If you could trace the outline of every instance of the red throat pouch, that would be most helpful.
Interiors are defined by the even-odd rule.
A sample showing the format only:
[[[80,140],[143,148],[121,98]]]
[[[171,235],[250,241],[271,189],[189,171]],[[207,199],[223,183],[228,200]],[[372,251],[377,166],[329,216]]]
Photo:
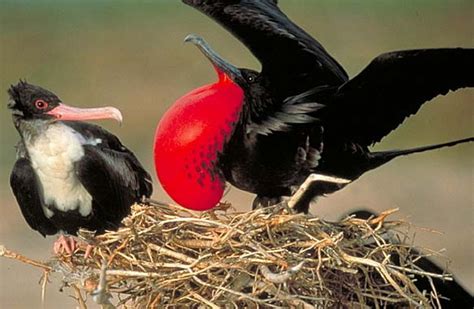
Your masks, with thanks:
[[[195,210],[206,210],[214,207],[222,198],[225,187],[225,180],[218,165],[218,154],[222,152],[225,144],[230,138],[239,119],[243,104],[244,95],[242,89],[229,79],[222,79],[218,82],[198,88],[178,99],[164,115],[158,125],[155,133],[154,156],[155,166],[158,177],[164,189],[174,201],[184,207]]]

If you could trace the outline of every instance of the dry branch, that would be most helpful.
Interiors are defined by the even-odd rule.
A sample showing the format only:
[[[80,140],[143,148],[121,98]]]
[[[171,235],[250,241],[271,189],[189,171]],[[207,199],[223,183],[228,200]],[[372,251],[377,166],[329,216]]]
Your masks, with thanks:
[[[407,225],[399,221],[386,221],[392,210],[368,220],[348,218],[340,222],[331,223],[310,215],[294,214],[283,205],[241,213],[228,213],[229,205],[222,205],[211,212],[197,213],[172,205],[135,205],[131,215],[125,219],[123,228],[95,237],[92,232],[80,231],[80,237],[96,246],[90,257],[84,260],[86,245],[80,246],[72,256],[65,254],[45,263],[32,260],[1,247],[0,254],[41,268],[47,272],[58,272],[63,275],[62,284],[71,287],[81,309],[87,305],[82,294],[87,293],[104,307],[118,307],[149,308],[171,305],[180,307],[241,308],[274,308],[289,307],[308,308],[384,306],[388,305],[438,307],[437,293],[418,291],[411,278],[414,274],[431,278],[449,279],[449,275],[428,273],[416,267],[414,263],[419,256],[413,254],[412,246],[407,245]],[[395,264],[392,256],[396,256],[403,264]]]

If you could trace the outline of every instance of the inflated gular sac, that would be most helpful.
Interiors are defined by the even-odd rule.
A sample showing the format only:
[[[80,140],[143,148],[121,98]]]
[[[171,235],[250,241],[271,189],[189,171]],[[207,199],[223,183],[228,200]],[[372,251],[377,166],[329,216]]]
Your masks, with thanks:
[[[158,177],[165,191],[179,204],[187,208],[197,210],[205,210],[214,207],[222,197],[225,189],[225,180],[219,167],[219,155],[223,150],[224,145],[231,135],[239,118],[243,101],[243,91],[224,74],[219,74],[219,82],[198,88],[178,99],[163,116],[157,127],[155,136],[154,153],[155,166]]]

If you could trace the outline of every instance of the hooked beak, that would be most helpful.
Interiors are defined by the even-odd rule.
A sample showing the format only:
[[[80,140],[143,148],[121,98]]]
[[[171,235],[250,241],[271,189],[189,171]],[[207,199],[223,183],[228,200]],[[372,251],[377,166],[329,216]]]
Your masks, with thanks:
[[[123,119],[121,112],[116,108],[112,107],[92,108],[79,108],[70,106],[60,103],[58,106],[46,113],[47,114],[52,116],[58,120],[75,120],[73,121],[89,120],[110,119],[114,119],[121,124]]]
[[[245,82],[243,77],[239,69],[231,64],[225,60],[213,50],[203,38],[195,34],[188,34],[184,40],[185,43],[189,42],[195,45],[210,61],[214,67],[219,77],[219,81],[223,81],[229,79],[238,84],[241,85]]]

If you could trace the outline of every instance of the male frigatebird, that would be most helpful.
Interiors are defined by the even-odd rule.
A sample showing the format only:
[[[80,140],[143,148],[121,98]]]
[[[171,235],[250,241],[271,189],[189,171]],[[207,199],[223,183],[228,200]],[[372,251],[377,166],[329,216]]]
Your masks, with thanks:
[[[119,110],[113,107],[95,108],[76,108],[65,105],[54,93],[35,85],[21,81],[9,89],[10,100],[8,107],[12,110],[13,122],[21,137],[17,147],[17,160],[11,173],[10,184],[25,219],[30,226],[44,236],[63,232],[74,236],[80,227],[102,234],[106,230],[113,230],[118,228],[122,219],[130,212],[130,207],[144,196],[149,197],[152,192],[151,177],[144,169],[134,154],[123,145],[116,136],[96,125],[79,121],[110,118],[122,122],[122,116]],[[71,242],[62,235],[55,246],[55,251],[64,249],[70,253],[73,251],[70,246]]]
[[[344,186],[343,178],[352,182],[363,174],[399,156],[449,146],[474,140],[470,138],[442,144],[399,151],[371,152],[368,147],[377,142],[401,124],[405,118],[417,112],[422,104],[441,94],[461,88],[474,86],[474,50],[461,48],[408,50],[387,53],[377,57],[360,73],[350,80],[341,65],[332,58],[318,42],[284,15],[273,0],[182,0],[217,21],[244,43],[262,64],[261,72],[235,67],[216,54],[201,38],[195,35],[188,36],[186,40],[195,43],[213,64],[219,76],[218,82],[197,89],[180,98],[165,114],[157,128],[155,144],[155,164],[158,176],[164,188],[175,201],[188,208],[205,209],[213,207],[223,195],[225,180],[241,189],[257,194],[254,205],[264,205],[279,201],[282,196],[291,196],[309,175],[315,173],[328,175],[327,180],[309,186],[294,207],[300,211],[307,211],[311,199],[322,194],[334,192]]]

